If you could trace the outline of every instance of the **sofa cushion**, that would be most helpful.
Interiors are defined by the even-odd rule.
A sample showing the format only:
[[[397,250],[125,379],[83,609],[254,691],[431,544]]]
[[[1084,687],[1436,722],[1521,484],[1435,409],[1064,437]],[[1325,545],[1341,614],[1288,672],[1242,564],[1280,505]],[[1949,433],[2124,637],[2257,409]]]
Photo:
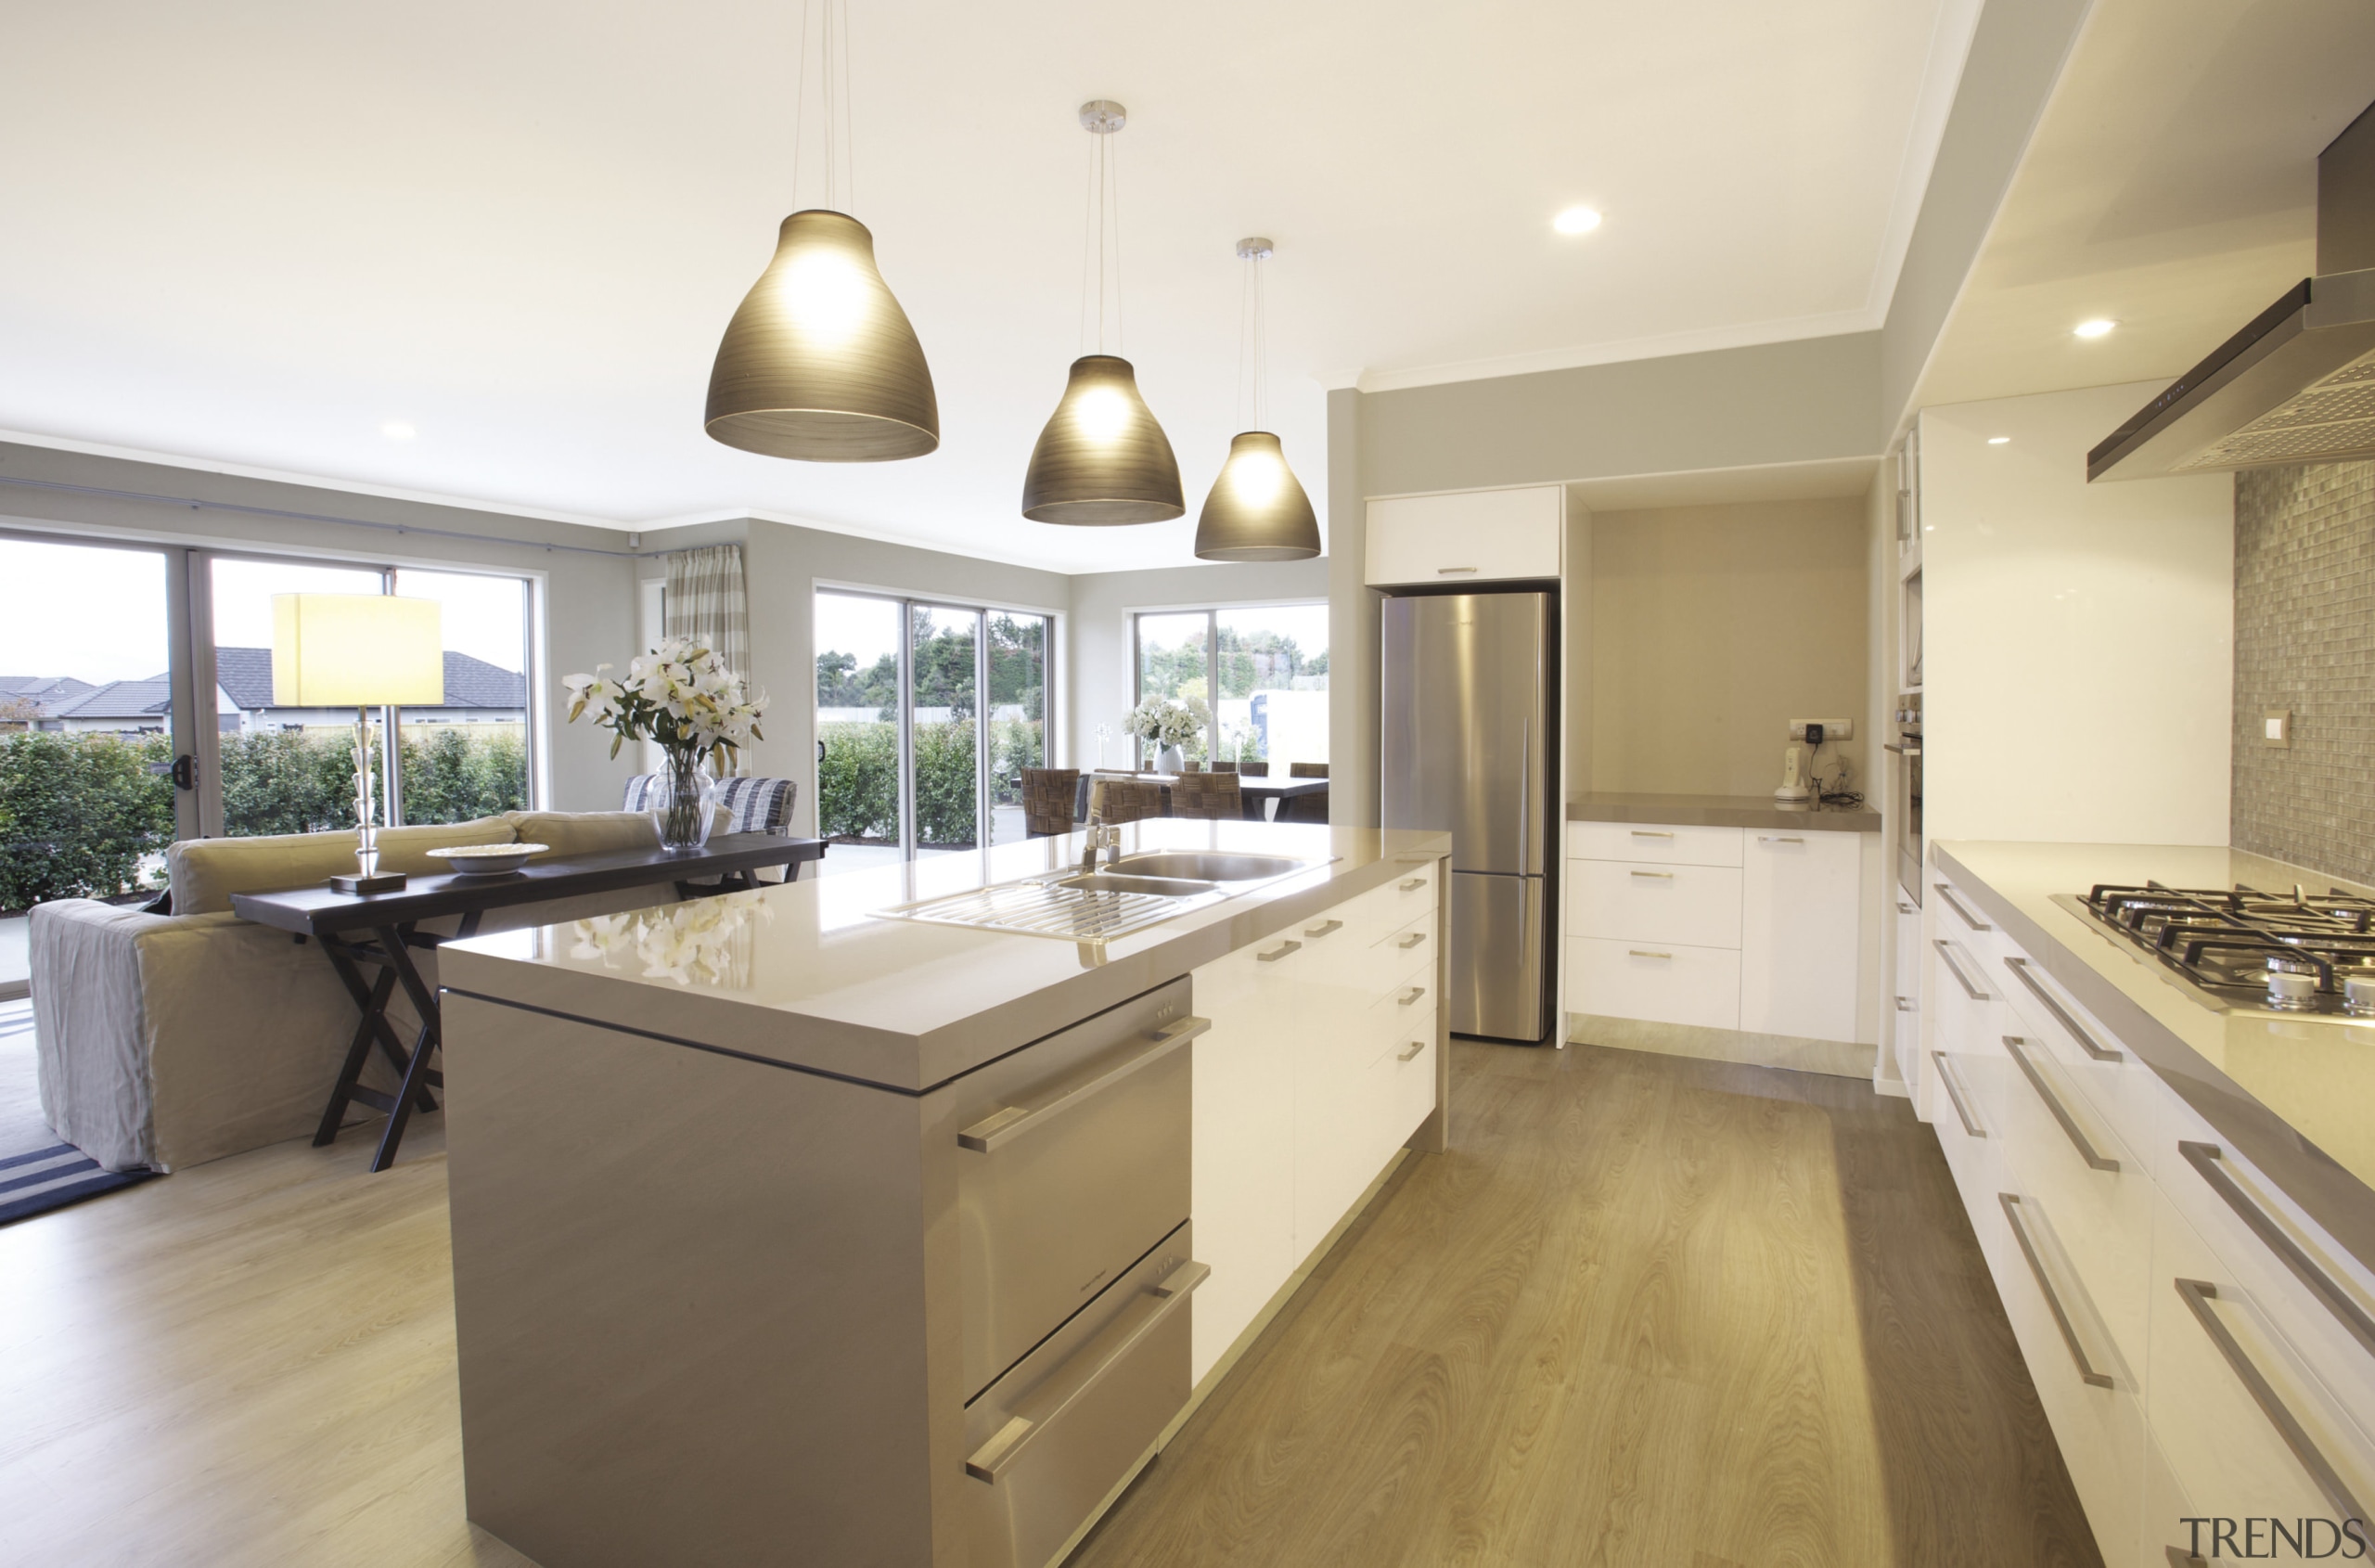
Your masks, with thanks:
[[[231,893],[287,889],[315,884],[354,868],[356,833],[346,832],[186,840],[171,845],[167,856],[173,911],[179,916],[229,912]],[[428,849],[514,842],[514,826],[507,817],[489,817],[457,824],[404,826],[381,829],[379,838],[381,868],[411,875],[444,871],[444,864],[427,855]]]
[[[544,843],[554,855],[581,855],[657,847],[659,840],[656,823],[648,813],[622,811],[592,813],[516,812],[506,814],[519,842]]]

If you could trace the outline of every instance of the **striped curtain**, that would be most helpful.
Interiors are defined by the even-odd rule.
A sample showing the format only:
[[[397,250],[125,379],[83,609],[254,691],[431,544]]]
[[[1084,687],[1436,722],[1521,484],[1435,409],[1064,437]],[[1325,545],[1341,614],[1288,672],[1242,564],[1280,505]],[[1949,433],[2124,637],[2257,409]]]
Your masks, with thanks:
[[[742,553],[738,545],[725,545],[666,554],[663,636],[691,636],[722,657],[729,670],[750,681],[748,610]],[[747,748],[740,754],[736,772],[747,773],[754,764]]]

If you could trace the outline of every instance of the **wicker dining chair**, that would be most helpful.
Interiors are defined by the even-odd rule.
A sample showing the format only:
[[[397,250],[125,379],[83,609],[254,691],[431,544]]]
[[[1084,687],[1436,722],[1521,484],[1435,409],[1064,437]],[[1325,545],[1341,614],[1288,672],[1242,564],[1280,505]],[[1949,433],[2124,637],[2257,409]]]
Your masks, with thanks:
[[[1267,778],[1269,774],[1269,764],[1265,761],[1239,762],[1232,766],[1241,777]]]
[[[1239,771],[1239,765],[1236,761],[1215,760],[1210,764],[1210,770],[1214,773],[1233,773]]]
[[[1024,768],[1021,777],[1026,834],[1032,837],[1057,836],[1071,832],[1074,825],[1080,770],[1064,768]]]
[[[1151,781],[1117,778],[1098,778],[1092,786],[1091,800],[1095,800],[1095,790],[1101,787],[1104,791],[1103,823],[1112,825],[1165,816],[1163,787]]]
[[[1173,816],[1206,820],[1238,820],[1242,815],[1242,800],[1239,777],[1233,773],[1185,774],[1172,783]]]
[[[1329,819],[1329,796],[1325,790],[1281,800],[1276,820],[1302,823],[1326,824]],[[1329,765],[1324,763],[1293,762],[1290,764],[1289,775],[1293,778],[1329,778]]]

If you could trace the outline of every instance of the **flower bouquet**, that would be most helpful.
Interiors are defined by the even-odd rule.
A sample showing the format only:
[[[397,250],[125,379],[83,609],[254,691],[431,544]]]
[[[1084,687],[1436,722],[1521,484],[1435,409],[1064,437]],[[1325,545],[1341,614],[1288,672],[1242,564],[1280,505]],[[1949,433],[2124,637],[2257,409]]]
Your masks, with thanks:
[[[1183,700],[1150,696],[1142,700],[1125,717],[1124,732],[1161,749],[1156,763],[1162,771],[1178,772],[1183,761],[1181,747],[1196,739],[1205,727],[1206,719],[1201,701],[1192,698]]]
[[[639,962],[646,978],[673,980],[677,985],[747,988],[750,982],[751,920],[770,921],[775,914],[759,891],[753,890],[668,906],[590,918],[572,923],[576,940],[570,956],[574,961],[598,961],[606,968],[620,969],[624,959]]]
[[[716,785],[700,765],[714,752],[733,766],[743,745],[763,738],[758,723],[770,699],[747,695],[743,678],[727,668],[720,656],[691,636],[672,636],[631,662],[623,679],[606,675],[613,665],[601,663],[592,675],[570,675],[564,682],[571,702],[569,720],[573,723],[591,705],[601,705],[594,723],[613,732],[612,757],[628,739],[648,740],[661,748],[666,762],[661,786],[665,797],[654,804],[663,847],[681,852],[700,849],[709,835]]]

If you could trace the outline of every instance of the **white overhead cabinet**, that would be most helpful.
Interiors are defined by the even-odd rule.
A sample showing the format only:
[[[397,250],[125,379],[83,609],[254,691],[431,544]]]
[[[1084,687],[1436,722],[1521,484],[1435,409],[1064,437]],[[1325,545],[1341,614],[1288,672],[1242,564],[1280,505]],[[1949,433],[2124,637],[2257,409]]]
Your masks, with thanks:
[[[1366,582],[1373,586],[1557,579],[1561,573],[1565,495],[1560,486],[1372,500],[1367,506]]]

